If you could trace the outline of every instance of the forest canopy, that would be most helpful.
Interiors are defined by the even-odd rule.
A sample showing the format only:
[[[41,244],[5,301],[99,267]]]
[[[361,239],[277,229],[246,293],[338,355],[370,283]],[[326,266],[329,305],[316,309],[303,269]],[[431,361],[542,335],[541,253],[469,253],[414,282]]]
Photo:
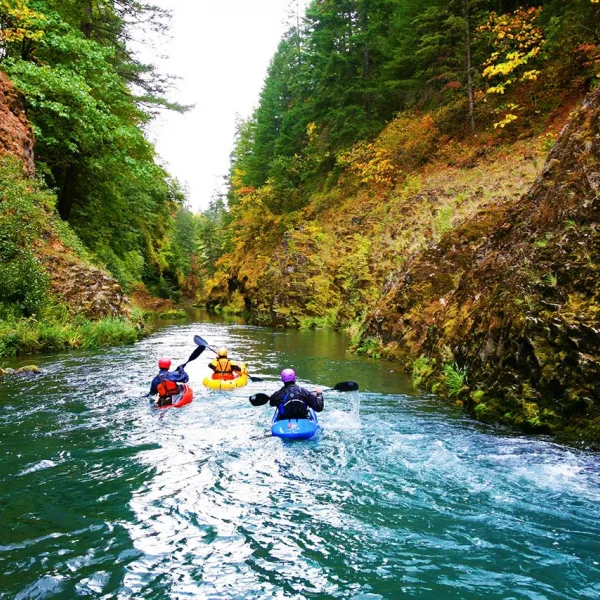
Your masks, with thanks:
[[[183,221],[193,216],[183,216],[185,196],[179,185],[160,165],[154,147],[145,136],[144,127],[159,109],[186,110],[166,99],[171,79],[157,71],[153,65],[142,63],[131,50],[131,41],[149,29],[159,35],[167,31],[169,14],[152,4],[135,0],[0,0],[0,67],[24,95],[26,113],[34,128],[36,169],[56,195],[56,209],[63,220],[68,222],[97,260],[107,266],[126,288],[137,282],[144,282],[162,295],[173,295],[186,285],[196,247],[195,236],[180,235]],[[181,261],[182,244],[188,244],[183,251],[187,258]]]

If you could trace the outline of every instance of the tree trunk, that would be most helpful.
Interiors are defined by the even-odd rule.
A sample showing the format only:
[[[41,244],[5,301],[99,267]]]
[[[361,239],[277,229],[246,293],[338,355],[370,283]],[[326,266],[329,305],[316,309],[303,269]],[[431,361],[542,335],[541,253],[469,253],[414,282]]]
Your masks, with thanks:
[[[368,33],[368,2],[363,2],[361,18],[361,26],[364,38],[363,45],[363,76],[365,80],[369,80],[371,75],[370,68],[370,64],[371,60]],[[365,109],[367,113],[371,112],[373,103],[372,94],[366,91],[365,96]]]
[[[466,27],[466,49],[465,56],[467,79],[467,90],[469,106],[469,113],[470,125],[472,133],[475,133],[474,107],[474,103],[472,79],[471,48],[470,17],[470,9],[469,0],[463,0],[464,11]]]
[[[68,221],[70,216],[75,197],[77,179],[78,177],[78,168],[76,164],[72,164],[67,167],[58,199],[57,209],[60,216],[63,221]]]
[[[91,39],[93,16],[93,11],[92,0],[85,0],[84,9],[86,19],[81,23],[81,29],[86,39]]]

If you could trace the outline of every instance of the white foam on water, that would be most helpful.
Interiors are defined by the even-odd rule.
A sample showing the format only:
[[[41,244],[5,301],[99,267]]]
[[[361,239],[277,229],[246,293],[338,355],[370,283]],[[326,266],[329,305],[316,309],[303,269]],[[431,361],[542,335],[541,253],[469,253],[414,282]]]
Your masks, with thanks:
[[[579,495],[584,495],[588,498],[598,501],[600,500],[600,494],[593,484],[586,479],[584,467],[578,464],[569,463],[541,464],[534,464],[526,465],[514,468],[514,476],[519,479],[525,479],[539,488],[555,492],[571,493]]]
[[[347,412],[339,410],[333,410],[327,414],[326,421],[322,420],[320,422],[323,428],[338,430],[359,430],[362,426],[360,419],[354,412]]]
[[[24,469],[17,474],[19,476],[23,476],[31,473],[50,468],[57,466],[58,463],[51,460],[43,460],[36,463],[33,463],[29,465]]]

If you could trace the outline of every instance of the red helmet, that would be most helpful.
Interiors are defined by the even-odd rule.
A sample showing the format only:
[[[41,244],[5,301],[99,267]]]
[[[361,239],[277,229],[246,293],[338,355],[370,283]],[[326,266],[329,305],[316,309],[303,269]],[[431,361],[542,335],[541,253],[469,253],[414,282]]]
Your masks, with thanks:
[[[159,368],[164,369],[169,369],[171,365],[171,359],[169,358],[164,357],[159,359],[158,364]]]

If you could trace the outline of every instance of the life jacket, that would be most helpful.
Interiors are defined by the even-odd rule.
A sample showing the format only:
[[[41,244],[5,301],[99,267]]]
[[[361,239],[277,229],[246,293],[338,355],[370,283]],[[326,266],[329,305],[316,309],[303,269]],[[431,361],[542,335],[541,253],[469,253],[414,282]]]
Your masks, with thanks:
[[[180,391],[179,385],[175,382],[165,378],[157,384],[157,392],[161,398],[167,397],[171,397],[177,395]]]
[[[233,371],[231,367],[231,361],[224,357],[214,359],[213,363],[216,367],[213,375],[213,379],[234,379]]]
[[[228,358],[222,357],[215,359],[216,370],[215,368],[215,373],[219,374],[232,373],[231,362]]]
[[[305,418],[308,414],[308,404],[304,399],[295,397],[294,393],[286,393],[278,407],[278,419]]]

